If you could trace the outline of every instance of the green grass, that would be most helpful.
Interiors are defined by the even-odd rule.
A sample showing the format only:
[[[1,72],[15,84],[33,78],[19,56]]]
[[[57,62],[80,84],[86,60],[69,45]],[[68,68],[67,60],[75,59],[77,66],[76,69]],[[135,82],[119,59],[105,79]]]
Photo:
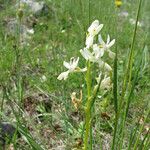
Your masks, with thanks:
[[[138,16],[140,21],[145,25],[134,30],[136,26],[129,23],[129,18],[136,18],[139,0],[131,0],[122,4],[121,8],[115,8],[114,1],[106,0],[91,0],[89,5],[89,0],[47,0],[46,2],[50,9],[49,14],[38,17],[36,26],[34,27],[35,33],[29,42],[29,46],[25,46],[21,48],[16,45],[17,35],[14,36],[8,35],[4,24],[4,20],[8,21],[11,18],[16,18],[16,9],[13,9],[14,2],[5,1],[1,1],[0,4],[3,4],[3,8],[0,13],[0,18],[3,22],[0,22],[0,94],[1,120],[10,122],[16,125],[23,137],[17,141],[14,141],[16,149],[54,149],[60,146],[67,150],[75,148],[81,149],[83,144],[77,144],[79,138],[83,138],[83,132],[84,112],[76,113],[70,98],[70,94],[75,91],[78,93],[82,88],[83,94],[83,105],[86,101],[86,85],[83,74],[76,74],[70,75],[66,82],[57,80],[57,76],[64,70],[63,63],[64,60],[69,61],[71,57],[80,57],[79,50],[84,47],[87,28],[91,22],[97,19],[105,25],[102,31],[102,34],[106,40],[108,32],[112,38],[116,38],[116,44],[111,51],[117,52],[117,56],[114,62],[114,70],[113,75],[114,89],[104,95],[102,99],[96,98],[95,100],[93,116],[92,120],[93,124],[93,134],[92,141],[93,150],[102,149],[108,145],[110,149],[118,150],[123,149],[135,150],[137,149],[148,150],[149,146],[149,135],[145,134],[145,128],[149,123],[149,119],[150,77],[150,64],[149,53],[150,44],[149,40],[150,36],[149,29],[149,8],[150,4],[149,0],[143,0],[140,11]],[[117,16],[118,12],[128,11],[129,15],[127,18]],[[26,112],[25,103],[28,98],[30,103],[28,105],[31,112]],[[80,64],[81,68],[85,66],[83,58],[80,58]],[[44,83],[40,80],[44,74],[47,79]],[[30,15],[26,10],[23,19]],[[118,111],[124,119],[117,117]],[[143,118],[143,124],[139,123],[140,118]],[[118,125],[116,129],[116,135],[113,135],[117,123]],[[133,33],[135,33],[135,37],[133,40]],[[121,88],[124,83],[124,89]],[[107,117],[102,116],[105,113]],[[143,139],[140,138],[143,134]],[[112,63],[109,59],[108,62]],[[99,70],[95,70],[95,73]],[[114,139],[114,145],[112,145]]]

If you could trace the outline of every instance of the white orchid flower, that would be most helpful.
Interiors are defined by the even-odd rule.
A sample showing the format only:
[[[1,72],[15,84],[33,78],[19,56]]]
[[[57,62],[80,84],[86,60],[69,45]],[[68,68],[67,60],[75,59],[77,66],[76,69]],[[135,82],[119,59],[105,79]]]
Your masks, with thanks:
[[[65,61],[64,61],[63,65],[70,71],[68,72],[74,72],[78,65],[79,60],[79,56],[76,60],[73,56],[72,58],[71,58],[69,63]]]
[[[94,36],[98,34],[103,27],[103,24],[100,24],[98,20],[97,20],[93,21],[93,22],[88,29],[89,34],[90,36]]]
[[[80,52],[83,57],[87,60],[91,61],[92,62],[95,60],[93,54],[88,50],[90,49],[85,48],[83,49],[81,49]]]
[[[67,72],[63,72],[56,78],[59,80],[64,80],[62,79],[66,80],[68,78],[69,72],[69,71],[65,71]]]
[[[110,36],[108,34],[107,38],[107,42],[105,43],[103,40],[101,35],[99,33],[98,37],[99,43],[101,48],[102,48],[106,51],[108,52],[109,57],[113,59],[115,57],[115,53],[111,51],[110,52],[110,47],[112,47],[114,45],[115,41],[115,40],[114,38],[111,42],[110,40]]]
[[[95,20],[90,26],[88,29],[88,33],[86,38],[86,42],[85,43],[87,48],[90,48],[93,44],[94,39],[95,35],[97,35],[99,33],[103,26],[103,24],[99,24],[99,21],[97,20]]]
[[[86,37],[86,41],[85,44],[87,48],[90,48],[93,44],[94,40],[94,36],[87,35],[89,36]]]
[[[106,50],[113,46],[115,42],[115,40],[114,38],[111,42],[110,40],[110,36],[108,34],[107,38],[107,42],[105,43],[102,38],[101,34],[99,34],[98,37],[99,42],[101,46],[102,47],[106,49]]]
[[[100,48],[97,44],[94,44],[93,47],[93,52],[90,52],[88,48],[81,49],[80,52],[81,54],[85,59],[90,61],[91,62],[98,62],[100,60],[104,53],[104,50]]]
[[[104,54],[104,49],[102,48],[100,48],[100,46],[96,44],[93,45],[93,50],[95,57],[96,61],[97,60],[103,56]]]
[[[108,90],[111,88],[111,82],[112,84],[110,77],[109,77],[106,75],[105,75],[100,84],[100,89],[105,90],[105,89]],[[102,77],[102,73],[100,73],[98,77],[97,76],[96,80],[99,85],[99,83]]]
[[[63,72],[56,78],[59,80],[64,80],[62,79],[66,80],[68,78],[69,74],[69,73],[78,72],[84,72],[88,69],[84,68],[82,69],[78,67],[79,57],[76,59],[73,57],[71,58],[69,63],[65,61],[64,60],[63,65],[69,70],[64,72]]]
[[[99,60],[98,62],[100,69],[101,67],[103,71],[104,70],[106,72],[111,72],[112,70],[111,66],[105,62],[101,60]]]
[[[111,88],[111,80],[109,76],[108,78],[105,74],[105,76],[101,83],[100,88],[100,89],[105,90],[105,89],[108,90]]]

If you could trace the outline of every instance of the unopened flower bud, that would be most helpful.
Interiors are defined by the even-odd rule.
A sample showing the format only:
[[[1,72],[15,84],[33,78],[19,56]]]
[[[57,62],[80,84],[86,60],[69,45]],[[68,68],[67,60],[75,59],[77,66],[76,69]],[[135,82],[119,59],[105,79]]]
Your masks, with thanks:
[[[23,16],[23,9],[21,8],[19,8],[17,12],[17,15],[20,20]]]
[[[22,4],[21,4],[18,9],[17,12],[17,16],[20,20],[22,18],[24,14],[23,9],[24,9],[24,5]]]

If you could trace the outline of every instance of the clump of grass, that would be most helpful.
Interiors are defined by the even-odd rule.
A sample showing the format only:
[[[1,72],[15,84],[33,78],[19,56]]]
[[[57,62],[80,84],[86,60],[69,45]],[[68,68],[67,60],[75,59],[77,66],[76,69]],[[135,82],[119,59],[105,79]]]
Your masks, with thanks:
[[[141,53],[141,57],[139,58],[137,66],[134,70],[134,77],[133,74],[133,66],[135,62],[134,59],[135,55],[134,48],[135,41],[137,29],[138,19],[139,19],[140,11],[142,3],[142,0],[139,0],[139,4],[138,5],[136,22],[133,34],[133,37],[129,54],[127,59],[127,63],[126,70],[123,72],[125,73],[124,76],[121,94],[121,96],[118,96],[117,91],[118,91],[117,86],[117,55],[116,57],[114,65],[114,98],[115,116],[116,121],[115,122],[114,136],[113,137],[112,149],[123,149],[124,147],[124,138],[126,130],[126,120],[129,112],[129,108],[133,97],[133,93],[135,89],[135,87],[139,73],[140,68],[142,61],[142,53],[144,52],[139,52]],[[130,143],[128,149],[132,148],[131,147],[131,144],[133,141],[133,138],[129,138],[131,139],[128,142]],[[133,149],[136,149],[137,147],[137,141],[134,143],[133,144]],[[136,127],[134,134],[135,133],[138,131]],[[144,124],[143,122],[142,126]],[[116,50],[117,52],[117,47]],[[149,112],[148,109],[147,111]],[[138,137],[137,139],[139,139]],[[145,48],[145,45],[144,46]]]

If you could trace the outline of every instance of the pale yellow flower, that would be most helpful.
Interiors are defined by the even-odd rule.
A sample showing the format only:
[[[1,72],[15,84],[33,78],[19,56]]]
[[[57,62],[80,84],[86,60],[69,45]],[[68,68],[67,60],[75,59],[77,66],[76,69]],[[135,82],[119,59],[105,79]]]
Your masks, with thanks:
[[[115,4],[118,8],[119,7],[122,5],[122,1],[120,0],[115,0]]]

